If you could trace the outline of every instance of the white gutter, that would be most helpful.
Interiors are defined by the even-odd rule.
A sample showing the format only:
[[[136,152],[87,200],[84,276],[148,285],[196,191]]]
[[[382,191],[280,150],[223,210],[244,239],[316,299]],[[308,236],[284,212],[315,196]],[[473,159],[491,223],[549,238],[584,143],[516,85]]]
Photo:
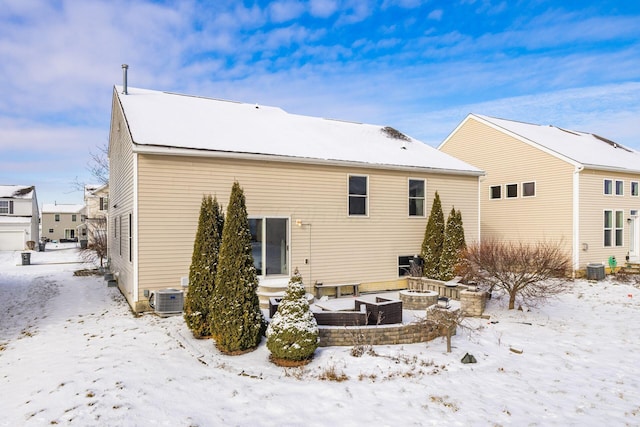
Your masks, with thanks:
[[[182,148],[165,146],[145,145],[133,144],[133,153],[146,154],[199,157],[247,160],[305,164],[335,166],[345,167],[346,166],[362,168],[407,171],[456,175],[477,176],[481,176],[485,174],[483,171],[475,170],[436,168],[417,166],[378,164],[350,161],[310,158],[252,153],[248,153]]]

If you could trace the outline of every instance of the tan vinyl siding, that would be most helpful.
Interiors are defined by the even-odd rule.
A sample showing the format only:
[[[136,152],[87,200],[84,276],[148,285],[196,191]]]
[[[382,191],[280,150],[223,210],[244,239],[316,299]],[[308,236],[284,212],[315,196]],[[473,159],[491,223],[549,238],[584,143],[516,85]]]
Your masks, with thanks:
[[[249,217],[289,217],[290,233],[290,271],[298,267],[308,287],[314,282],[335,283],[361,282],[363,291],[405,284],[398,277],[398,256],[419,253],[429,212],[435,192],[439,191],[446,217],[452,205],[461,210],[468,242],[478,239],[477,177],[431,174],[373,169],[199,157],[175,157],[140,154],[138,164],[139,186],[139,291],[178,286],[181,278],[188,275],[202,195],[215,195],[225,210],[233,181],[237,180],[244,189]],[[368,217],[348,217],[348,174],[368,175]],[[426,182],[426,216],[418,218],[408,216],[408,178],[424,178]],[[296,220],[301,220],[304,226],[296,226]]]
[[[571,253],[573,229],[573,178],[574,166],[549,154],[474,119],[465,122],[440,149],[485,171],[487,176],[481,180],[480,198],[482,219],[481,224],[482,238],[494,238],[529,242],[544,241],[562,241],[568,253]],[[522,186],[523,182],[535,182],[535,197],[522,197]],[[518,184],[518,197],[511,199],[506,197],[506,184]],[[498,200],[490,200],[490,187],[501,185],[502,198]]]
[[[73,234],[74,238],[78,238],[80,233],[78,227],[82,225],[82,212],[80,211],[76,213],[42,213],[42,237],[52,240],[59,240],[67,238],[66,235],[66,230],[73,230]],[[59,221],[55,221],[56,214],[59,216]],[[74,215],[76,220],[74,222],[73,220]],[[53,232],[48,231],[53,229]]]
[[[112,112],[109,153],[110,165],[109,188],[110,193],[109,202],[109,237],[108,241],[110,265],[111,272],[117,274],[118,285],[125,297],[129,300],[130,304],[134,303],[134,292],[135,280],[133,262],[129,261],[128,220],[128,215],[133,213],[134,199],[134,155],[132,151],[132,144],[130,135],[119,104],[117,98],[114,93]],[[118,226],[114,235],[114,218],[118,218]]]
[[[619,266],[623,264],[628,253],[630,245],[630,232],[627,220],[631,209],[640,211],[640,197],[630,195],[630,181],[640,181],[640,175],[585,169],[580,174],[580,253],[580,264],[583,268],[589,263],[604,263],[607,267],[609,256],[615,256]],[[623,246],[615,247],[615,240],[612,247],[604,247],[604,210],[624,210],[623,233]],[[624,181],[624,196],[615,196],[615,184],[614,188],[614,195],[604,195],[604,179],[619,180]]]

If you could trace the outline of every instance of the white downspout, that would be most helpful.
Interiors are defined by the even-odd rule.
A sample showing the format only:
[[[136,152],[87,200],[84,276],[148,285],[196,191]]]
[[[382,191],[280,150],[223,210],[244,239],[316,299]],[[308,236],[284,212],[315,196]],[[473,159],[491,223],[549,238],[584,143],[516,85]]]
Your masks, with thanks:
[[[573,207],[572,211],[573,215],[572,221],[573,225],[572,236],[572,260],[573,264],[572,275],[575,279],[575,273],[578,269],[580,264],[580,200],[580,179],[579,174],[584,168],[584,166],[580,165],[575,167],[573,178]]]
[[[481,182],[485,180],[486,176],[482,175],[483,176],[478,176],[477,194],[478,206],[478,216],[477,223],[478,237],[478,241],[476,242],[480,243],[481,241],[481,203],[482,195],[481,186]]]

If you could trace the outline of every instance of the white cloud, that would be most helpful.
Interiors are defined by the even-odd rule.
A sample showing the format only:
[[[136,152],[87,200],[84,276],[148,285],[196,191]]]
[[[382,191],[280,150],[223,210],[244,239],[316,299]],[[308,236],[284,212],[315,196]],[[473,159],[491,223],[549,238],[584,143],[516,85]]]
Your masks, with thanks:
[[[327,18],[335,13],[338,9],[338,4],[337,0],[311,0],[309,4],[310,10],[311,15],[316,17],[323,18]]]
[[[271,2],[268,7],[271,21],[278,23],[286,22],[297,18],[305,12],[305,6],[301,2],[293,0],[285,0],[281,1]]]
[[[428,14],[427,18],[433,20],[439,21],[442,19],[443,15],[443,10],[441,9],[435,9]]]

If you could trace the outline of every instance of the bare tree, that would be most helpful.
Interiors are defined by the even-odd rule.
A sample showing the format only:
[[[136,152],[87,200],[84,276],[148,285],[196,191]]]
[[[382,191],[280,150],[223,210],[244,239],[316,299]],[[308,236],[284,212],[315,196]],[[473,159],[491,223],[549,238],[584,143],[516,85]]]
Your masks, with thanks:
[[[108,183],[109,179],[109,168],[108,147],[107,143],[97,147],[97,151],[90,151],[90,158],[87,164],[86,168],[89,172],[93,180],[92,184],[96,184],[103,185]],[[81,182],[76,177],[74,182],[72,184],[75,190],[84,191],[85,187],[87,183]]]
[[[426,317],[417,317],[416,322],[423,327],[431,331],[438,331],[439,335],[446,338],[447,352],[450,353],[452,349],[452,336],[456,334],[458,327],[471,331],[475,329],[464,323],[465,317],[460,309],[456,309],[442,308],[436,305],[429,307],[426,311]]]
[[[509,296],[509,309],[515,309],[516,297],[525,305],[534,306],[550,297],[566,292],[570,288],[570,283],[567,277],[571,264],[570,258],[563,250],[560,244],[555,244],[548,242],[540,242],[533,244],[528,244],[521,242],[505,242],[493,240],[488,240],[481,243],[468,247],[464,254],[465,276],[466,281],[476,281],[481,287],[491,290],[495,288],[503,289]]]
[[[104,261],[107,257],[107,219],[104,217],[99,217],[95,218],[87,218],[86,222],[88,237],[88,244],[86,248],[81,251],[81,255],[84,260],[88,262],[92,262],[98,264],[102,269],[104,266]]]
[[[92,176],[98,183],[103,185],[108,183],[109,177],[109,169],[108,146],[105,144],[98,147],[98,152],[90,152],[90,160],[87,167]]]

